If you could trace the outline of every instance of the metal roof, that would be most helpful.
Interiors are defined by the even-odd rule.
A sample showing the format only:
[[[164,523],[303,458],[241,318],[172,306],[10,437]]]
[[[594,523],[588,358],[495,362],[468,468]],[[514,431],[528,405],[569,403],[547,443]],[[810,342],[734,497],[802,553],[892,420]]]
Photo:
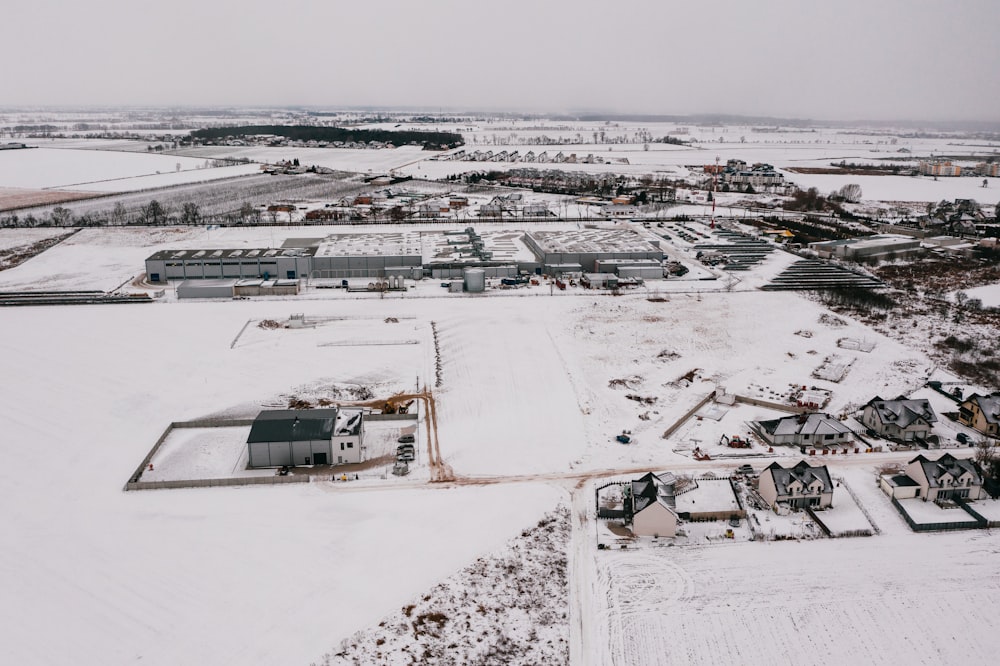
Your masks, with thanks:
[[[338,412],[336,408],[307,410],[267,410],[260,412],[253,424],[247,441],[248,443],[267,442],[282,442],[332,439]]]

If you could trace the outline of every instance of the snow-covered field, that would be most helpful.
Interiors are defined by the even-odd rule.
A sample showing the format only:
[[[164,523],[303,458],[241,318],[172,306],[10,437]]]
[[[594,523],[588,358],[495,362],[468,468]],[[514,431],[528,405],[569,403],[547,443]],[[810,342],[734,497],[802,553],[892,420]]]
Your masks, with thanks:
[[[14,188],[75,190],[109,192],[125,192],[234,176],[259,172],[259,165],[245,165],[211,168],[205,159],[150,153],[123,151],[94,150],[54,147],[41,147],[29,149],[0,151],[0,186]]]
[[[988,655],[996,651],[996,596],[1000,588],[994,561],[1000,550],[996,536],[978,532],[828,540],[716,544],[634,552],[605,551],[597,554],[599,607],[593,625],[611,652],[593,657],[588,663],[644,665],[741,663],[746,664],[785,663],[814,664],[989,663]]]
[[[793,259],[778,252],[727,291],[722,281],[671,281],[617,297],[571,289],[562,293],[539,287],[475,297],[446,294],[432,282],[385,298],[308,289],[300,298],[185,303],[171,297],[143,306],[32,307],[4,309],[0,353],[0,439],[14,463],[0,470],[1,531],[9,537],[0,553],[0,638],[10,663],[309,664],[349,637],[419,600],[440,581],[460,597],[454,573],[507,543],[574,493],[570,550],[571,648],[574,664],[776,663],[985,663],[1000,645],[996,637],[999,537],[993,532],[913,534],[873,481],[878,462],[904,462],[912,452],[817,457],[848,482],[883,534],[868,538],[757,542],[721,540],[722,523],[691,525],[684,545],[597,552],[590,478],[645,469],[724,475],[746,461],[759,468],[797,452],[754,446],[751,459],[693,461],[691,447],[701,442],[715,455],[746,452],[717,446],[720,436],[746,433],[746,421],[777,416],[773,410],[745,405],[686,421],[666,440],[661,435],[714,389],[774,400],[792,385],[813,385],[833,392],[827,412],[850,412],[877,394],[888,397],[917,390],[935,369],[927,356],[848,318],[831,319],[820,305],[798,294],[752,291]],[[441,456],[458,477],[455,483],[428,486],[425,473],[400,479],[262,487],[122,492],[122,486],[168,423],[216,415],[240,417],[336,386],[365,385],[381,396],[427,384],[435,393]],[[112,289],[143,270],[142,260],[160,248],[278,246],[286,236],[322,236],[329,228],[297,229],[89,229],[0,276],[0,289]],[[425,161],[430,155],[418,150],[212,149],[187,158],[133,153],[145,166],[108,151],[106,169],[68,162],[28,187],[46,187],[171,170],[182,159],[201,163],[213,154],[299,160],[362,172],[396,168],[416,176],[469,164]],[[646,171],[713,162],[715,154],[783,165],[882,157],[890,147],[846,134],[755,134],[723,133],[724,142],[693,148],[631,146],[630,162]],[[153,474],[205,477],[241,467],[243,429],[177,431],[162,448]],[[959,181],[876,178],[916,201],[962,196],[925,188]],[[845,495],[825,517],[839,529],[858,529],[864,516]],[[769,515],[759,531],[792,536],[811,534],[799,517]],[[285,320],[295,312],[322,323],[315,328],[264,330],[252,324],[263,319]],[[825,357],[854,362],[839,383],[811,377]],[[16,247],[46,234],[3,231],[0,247]],[[98,152],[48,148],[16,153],[92,157]],[[871,354],[837,347],[844,337],[875,343]],[[432,322],[438,333],[441,385],[436,385]],[[941,151],[945,141],[927,141],[907,147]],[[635,435],[628,447],[612,441],[624,429]],[[691,128],[706,143],[718,128]],[[600,131],[599,126],[576,125],[565,133]],[[480,127],[479,141],[503,127]],[[955,154],[974,147],[947,146]]]

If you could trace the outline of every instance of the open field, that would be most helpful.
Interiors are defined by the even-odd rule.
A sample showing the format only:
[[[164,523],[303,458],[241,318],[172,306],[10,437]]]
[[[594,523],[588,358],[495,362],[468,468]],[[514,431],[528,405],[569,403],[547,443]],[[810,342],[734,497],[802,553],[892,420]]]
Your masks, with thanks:
[[[849,414],[873,397],[919,392],[929,377],[949,379],[933,362],[930,349],[947,325],[930,319],[906,333],[832,313],[806,294],[758,290],[797,258],[780,250],[734,280],[709,267],[618,296],[542,285],[475,296],[445,293],[437,281],[422,281],[403,293],[358,294],[306,285],[302,296],[181,302],[171,293],[144,305],[5,308],[0,353],[0,420],[7,449],[29,452],[0,470],[1,531],[10,537],[0,556],[0,637],[10,663],[307,665],[359,633],[363,649],[389,632],[380,622],[405,623],[407,606],[431,613],[431,596],[442,594],[466,616],[484,616],[469,599],[502,610],[512,589],[468,582],[487,566],[503,571],[530,529],[537,540],[541,517],[570,502],[551,552],[567,551],[569,601],[548,633],[559,656],[566,634],[573,665],[776,663],[989,663],[997,648],[1000,536],[994,531],[914,535],[873,481],[878,464],[912,459],[913,451],[813,456],[847,481],[882,534],[867,538],[752,542],[744,520],[734,543],[722,538],[723,523],[690,524],[678,543],[599,552],[593,509],[595,484],[652,470],[725,476],[741,465],[789,464],[802,456],[794,449],[728,449],[719,438],[747,432],[747,421],[782,415],[770,406],[695,407],[716,390],[777,402],[795,385],[830,390],[830,414]],[[170,421],[249,417],[262,408],[335,395],[346,387],[367,388],[377,397],[427,388],[434,398],[440,456],[451,480],[433,484],[422,437],[430,430],[424,404],[413,475],[263,487],[122,491],[122,486]],[[685,175],[721,157],[821,167],[834,160],[875,161],[904,146],[917,155],[935,150],[970,156],[990,150],[945,137],[889,145],[866,135],[832,131],[759,133],[750,128],[652,126],[654,136],[687,130],[694,146],[590,143],[601,129],[628,135],[639,126],[572,123],[538,127],[500,122],[474,126],[466,149],[500,138],[581,137],[577,145],[552,144],[548,149],[629,157],[617,172]],[[160,249],[275,247],[288,237],[321,236],[344,227],[86,229],[15,268],[0,271],[0,289],[114,289],[143,271],[143,259]],[[359,173],[393,170],[423,178],[494,165],[430,160],[430,151],[204,147],[182,157],[131,153],[128,174],[169,165],[223,157],[299,159]],[[231,210],[250,199],[344,197],[367,188],[356,176],[247,176],[230,181],[181,185],[154,193],[168,207],[199,199],[207,213]],[[176,431],[161,450],[148,480],[274,473],[243,470],[246,428]],[[863,186],[866,197],[891,195],[919,202],[964,195],[968,180],[883,177]],[[107,169],[67,171],[22,186],[43,187],[121,175],[126,153],[104,151]],[[803,516],[762,515],[764,533],[817,537]],[[868,519],[844,496],[829,517],[834,529],[858,529]],[[76,213],[109,208],[120,200],[134,212],[154,195],[144,192],[71,205]],[[0,248],[18,248],[57,235],[47,230],[2,230]],[[496,624],[514,638],[526,639],[529,613],[508,617],[497,611]],[[259,328],[261,320],[285,321],[296,312],[318,325],[301,330]],[[374,438],[379,454],[393,451],[398,423],[392,422]],[[846,370],[837,382],[812,376],[833,355]],[[372,663],[404,663],[409,624],[389,657]],[[663,242],[668,255],[692,262],[690,243]],[[838,346],[845,337],[874,345],[870,353]],[[447,193],[453,183],[414,182],[413,187]],[[949,442],[962,428],[946,421],[936,429]],[[937,411],[954,408],[945,396],[929,394]],[[99,150],[43,149],[90,158]],[[624,429],[634,437],[627,446],[613,440]],[[715,459],[693,460],[696,445]],[[986,301],[994,288],[968,292]],[[517,142],[521,152],[546,146]]]

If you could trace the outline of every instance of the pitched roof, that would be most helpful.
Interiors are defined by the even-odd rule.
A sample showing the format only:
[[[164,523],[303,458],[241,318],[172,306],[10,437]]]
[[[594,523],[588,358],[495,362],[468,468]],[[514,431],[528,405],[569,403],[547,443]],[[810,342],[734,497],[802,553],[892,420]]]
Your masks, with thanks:
[[[807,487],[818,479],[822,484],[822,493],[833,493],[833,485],[827,466],[811,466],[807,461],[803,460],[790,469],[784,468],[776,461],[763,470],[771,475],[779,496],[789,495],[788,486],[797,481]]]
[[[262,442],[281,442],[332,439],[338,411],[336,408],[307,410],[266,410],[261,412],[253,423],[247,442],[251,443]]]
[[[947,474],[954,478],[959,478],[966,472],[971,473],[974,485],[982,485],[982,478],[975,463],[971,460],[957,458],[946,452],[938,459],[932,462],[921,454],[909,462],[919,462],[930,487],[941,487],[940,478]]]
[[[987,396],[976,394],[970,395],[965,402],[973,402],[977,403],[987,422],[993,424],[1000,423],[1000,393],[994,393]]]
[[[818,413],[811,413],[795,416],[789,416],[778,419],[758,422],[769,433],[775,435],[786,435],[803,434],[818,435],[851,433],[850,429],[845,425],[830,415]]]
[[[929,424],[938,421],[928,399],[910,399],[900,396],[893,400],[884,400],[877,396],[867,403],[866,407],[871,406],[880,422],[884,424],[892,423],[902,428],[907,427],[921,420]]]
[[[661,491],[670,483],[672,483],[673,476],[668,473],[666,479],[650,472],[631,482],[631,488],[633,500],[633,512],[638,513],[652,504],[659,501],[669,508],[664,495]]]

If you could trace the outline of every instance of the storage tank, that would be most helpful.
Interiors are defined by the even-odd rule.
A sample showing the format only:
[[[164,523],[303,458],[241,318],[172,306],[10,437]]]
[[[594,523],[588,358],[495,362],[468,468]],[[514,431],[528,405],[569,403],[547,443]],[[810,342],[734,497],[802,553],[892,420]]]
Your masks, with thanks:
[[[465,288],[467,292],[474,293],[481,293],[485,291],[485,270],[480,268],[469,268],[464,271]]]

